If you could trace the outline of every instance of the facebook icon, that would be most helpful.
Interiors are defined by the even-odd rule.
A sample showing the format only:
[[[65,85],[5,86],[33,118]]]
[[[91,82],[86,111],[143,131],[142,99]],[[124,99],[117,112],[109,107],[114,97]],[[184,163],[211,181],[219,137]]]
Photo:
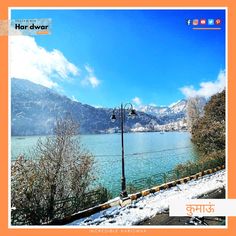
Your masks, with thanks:
[[[191,20],[189,19],[187,19],[186,22],[188,26],[191,25]]]

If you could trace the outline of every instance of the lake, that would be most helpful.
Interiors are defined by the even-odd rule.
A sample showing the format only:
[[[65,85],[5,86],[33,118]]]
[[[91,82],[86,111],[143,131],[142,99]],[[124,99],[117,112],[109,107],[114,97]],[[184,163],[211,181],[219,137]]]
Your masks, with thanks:
[[[171,170],[178,164],[193,160],[193,161],[198,158],[190,139],[190,134],[187,132],[166,132],[162,134],[158,132],[150,132],[146,133],[124,133],[125,155],[125,167],[126,181],[127,183],[140,178],[145,178],[155,174]],[[120,193],[121,161],[121,135],[117,133],[115,134],[81,135],[80,136],[81,142],[95,157],[96,162],[95,171],[101,184],[108,188],[112,193]],[[11,137],[11,143],[12,161],[20,154],[27,154],[29,149],[35,145],[39,137],[40,136],[27,136],[23,137]]]

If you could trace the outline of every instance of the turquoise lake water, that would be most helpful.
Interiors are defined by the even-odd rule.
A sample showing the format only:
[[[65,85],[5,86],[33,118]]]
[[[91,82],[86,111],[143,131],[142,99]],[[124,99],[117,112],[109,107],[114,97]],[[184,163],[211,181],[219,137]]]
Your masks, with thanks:
[[[168,132],[161,134],[158,132],[150,132],[146,133],[124,133],[125,153],[125,171],[127,183],[140,178],[146,178],[151,175],[172,170],[177,164],[184,163],[190,160],[194,161],[197,157],[190,139],[190,134],[187,132]],[[95,157],[95,172],[98,177],[100,183],[106,187],[112,192],[120,192],[121,162],[121,139],[120,134],[100,134],[98,135],[80,135],[81,142]],[[11,137],[11,159],[14,160],[20,154],[27,154],[30,148],[34,146],[40,136],[28,136],[26,137]]]

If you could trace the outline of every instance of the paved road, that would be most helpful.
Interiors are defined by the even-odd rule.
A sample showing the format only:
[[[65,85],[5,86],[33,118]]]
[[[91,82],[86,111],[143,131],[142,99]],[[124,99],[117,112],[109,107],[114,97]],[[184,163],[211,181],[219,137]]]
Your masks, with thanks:
[[[139,225],[186,225],[186,223],[192,218],[190,217],[169,217],[169,213],[168,211],[163,213],[158,214],[154,217],[150,219],[148,219],[140,223]],[[206,195],[207,194],[205,194],[198,198],[209,199],[221,199],[225,198],[225,189],[218,189],[214,191]],[[204,220],[208,225],[225,225],[225,217],[205,217]]]

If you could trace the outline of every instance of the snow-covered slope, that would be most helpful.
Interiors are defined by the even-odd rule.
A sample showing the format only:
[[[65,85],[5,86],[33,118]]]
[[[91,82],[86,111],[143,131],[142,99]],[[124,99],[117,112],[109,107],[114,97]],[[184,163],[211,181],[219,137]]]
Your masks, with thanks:
[[[186,112],[187,104],[187,100],[182,99],[175,103],[170,105],[169,107],[172,113]]]
[[[172,114],[185,113],[186,113],[187,101],[188,100],[183,99],[178,101],[177,102],[172,104],[169,106],[157,106],[147,105],[143,105],[138,108],[138,110],[146,113],[151,115],[158,116],[163,116]]]
[[[201,195],[210,192],[219,188],[225,187],[226,183],[226,173],[224,169],[213,174],[205,176],[197,180],[193,180],[188,182],[169,189],[160,191],[141,198],[124,207],[117,206],[100,212],[93,215],[92,216],[75,221],[68,225],[81,226],[97,226],[95,225],[104,226],[114,227],[121,226],[128,226],[135,225],[144,220],[150,218],[154,217],[158,213],[160,213],[168,209],[169,203],[171,201],[179,199],[188,199],[197,198]]]
[[[146,113],[149,114],[157,116],[168,114],[170,113],[170,108],[168,107],[162,107],[147,105],[143,105],[139,107],[138,110]]]

